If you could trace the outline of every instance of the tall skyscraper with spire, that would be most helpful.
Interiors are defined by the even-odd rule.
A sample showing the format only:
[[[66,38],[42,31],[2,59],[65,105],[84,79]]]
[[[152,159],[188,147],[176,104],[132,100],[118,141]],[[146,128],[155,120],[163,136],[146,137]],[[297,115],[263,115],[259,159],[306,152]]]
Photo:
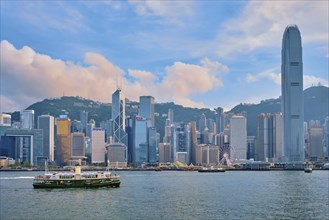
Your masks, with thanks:
[[[120,88],[118,88],[112,95],[112,110],[113,130],[113,143],[120,143],[124,144],[127,149],[127,134],[125,130],[125,98]],[[126,159],[127,157],[127,150],[126,152]]]
[[[282,54],[281,77],[281,85],[282,99],[281,103],[283,119],[283,130],[282,128],[284,162],[300,161],[304,161],[304,134],[303,129],[304,115],[303,92],[303,72],[302,53],[301,36],[297,25],[290,25],[285,28],[282,43]]]

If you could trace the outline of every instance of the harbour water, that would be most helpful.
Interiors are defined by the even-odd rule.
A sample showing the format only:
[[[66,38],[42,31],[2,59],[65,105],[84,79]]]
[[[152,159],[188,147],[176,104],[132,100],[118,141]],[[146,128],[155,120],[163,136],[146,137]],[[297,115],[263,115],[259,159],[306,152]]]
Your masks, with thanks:
[[[313,173],[305,173],[301,171],[233,171],[222,173],[203,173],[183,171],[164,171],[160,172],[148,171],[121,171],[116,173],[121,176],[121,188],[75,189],[32,189],[33,176],[43,173],[41,172],[0,172],[0,220],[15,219],[322,219],[329,219],[329,171],[313,171]]]

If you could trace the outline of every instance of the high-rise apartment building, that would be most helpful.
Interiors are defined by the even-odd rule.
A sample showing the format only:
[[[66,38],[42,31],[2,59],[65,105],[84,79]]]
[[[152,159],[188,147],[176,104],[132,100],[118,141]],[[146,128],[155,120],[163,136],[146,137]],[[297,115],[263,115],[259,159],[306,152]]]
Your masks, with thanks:
[[[55,121],[53,116],[47,115],[40,115],[42,116],[38,116],[38,129],[42,129],[43,131],[43,156],[48,157],[46,158],[50,161],[54,161],[54,137],[55,133],[54,131]]]
[[[290,25],[285,28],[282,43],[282,54],[281,77],[281,90],[282,98],[281,102],[283,121],[283,127],[282,131],[283,137],[283,141],[284,156],[283,160],[286,162],[300,161],[304,161],[304,136],[303,129],[304,115],[303,92],[303,74],[302,51],[301,36],[297,25]]]
[[[247,122],[245,117],[241,116],[233,116],[230,121],[231,126],[230,129],[230,144],[234,151],[230,153],[232,153],[232,159],[243,160],[247,159]]]
[[[56,118],[56,128],[57,152],[57,156],[56,161],[57,159],[57,164],[62,165],[68,165],[70,160],[71,152],[71,121],[66,115],[62,115],[58,118]]]

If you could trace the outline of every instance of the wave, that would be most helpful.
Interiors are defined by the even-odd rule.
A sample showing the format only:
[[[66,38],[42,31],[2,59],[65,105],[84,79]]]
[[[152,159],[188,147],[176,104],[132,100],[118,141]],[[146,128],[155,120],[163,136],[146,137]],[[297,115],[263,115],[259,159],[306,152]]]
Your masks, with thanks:
[[[17,177],[0,177],[0,180],[8,180],[23,179],[32,179],[35,177],[33,176],[21,176]]]

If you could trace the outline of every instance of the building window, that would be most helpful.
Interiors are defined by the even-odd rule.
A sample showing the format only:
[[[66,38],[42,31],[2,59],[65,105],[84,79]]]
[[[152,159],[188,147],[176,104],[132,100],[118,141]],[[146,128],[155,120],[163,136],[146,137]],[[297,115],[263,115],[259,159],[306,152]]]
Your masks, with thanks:
[[[293,66],[299,66],[299,62],[290,62],[290,65]]]

